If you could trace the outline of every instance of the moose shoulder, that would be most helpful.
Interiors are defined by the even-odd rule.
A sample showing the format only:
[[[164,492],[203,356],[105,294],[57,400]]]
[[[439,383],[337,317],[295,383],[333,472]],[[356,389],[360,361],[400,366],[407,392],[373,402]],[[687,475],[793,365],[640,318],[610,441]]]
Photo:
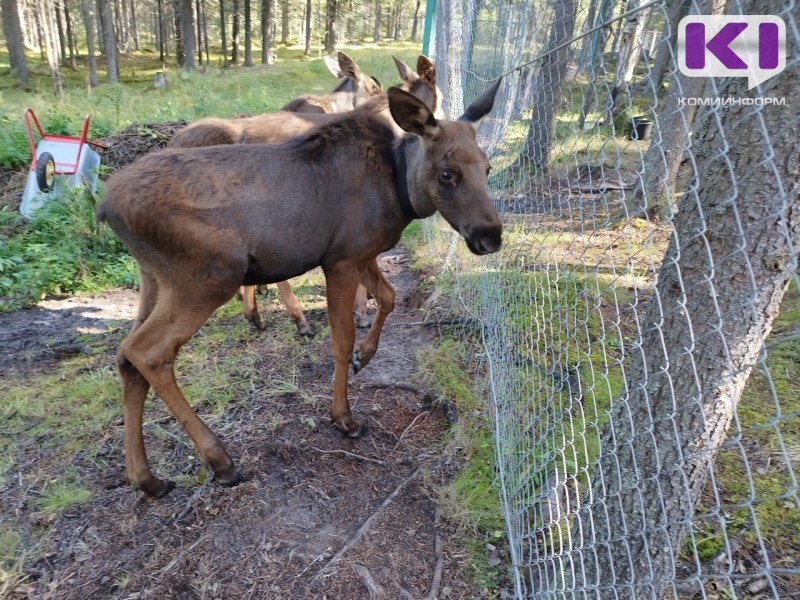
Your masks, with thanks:
[[[374,354],[382,324],[394,305],[394,293],[377,268],[376,256],[396,243],[410,220],[440,212],[476,254],[487,254],[500,249],[502,227],[486,189],[488,161],[476,143],[474,125],[491,110],[499,82],[481,95],[458,121],[438,121],[424,103],[404,90],[389,89],[389,106],[395,122],[410,135],[398,140],[388,125],[369,111],[356,110],[285,143],[166,150],[146,157],[110,178],[96,216],[110,225],[138,261],[141,273],[141,304],[131,332],[121,345],[116,359],[123,388],[127,479],[150,495],[161,496],[170,491],[172,483],[154,477],[147,462],[142,433],[142,406],[151,385],[179,421],[221,484],[234,485],[241,477],[221,443],[189,406],[177,384],[173,367],[178,351],[220,305],[228,301],[242,283],[270,283],[322,266],[326,277],[328,313],[335,366],[331,418],[349,437],[360,437],[362,428],[351,415],[347,397],[348,367],[364,368]],[[355,331],[351,313],[358,283],[363,283],[378,301],[378,314],[365,340],[354,351]]]

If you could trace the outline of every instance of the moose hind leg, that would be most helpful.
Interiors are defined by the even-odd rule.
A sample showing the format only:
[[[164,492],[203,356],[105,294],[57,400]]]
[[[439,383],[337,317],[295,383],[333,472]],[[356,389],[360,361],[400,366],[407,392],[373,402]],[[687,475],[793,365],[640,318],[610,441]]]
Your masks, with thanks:
[[[232,461],[219,440],[196,414],[186,400],[176,381],[173,366],[177,354],[182,345],[196,333],[216,308],[232,297],[235,291],[235,286],[226,295],[218,294],[213,298],[202,300],[202,290],[195,296],[190,293],[160,292],[156,304],[148,318],[126,338],[120,349],[121,359],[117,360],[129,373],[128,378],[135,382],[131,375],[134,369],[150,384],[189,436],[203,459],[212,466],[216,481],[224,485],[234,485],[242,480]],[[150,471],[146,459],[137,463],[133,471],[128,473],[131,484],[141,486],[147,494],[157,496],[162,495],[169,491],[170,484],[155,477]],[[139,440],[141,433],[141,417],[136,421],[131,421],[130,427],[137,426],[131,434],[126,434],[126,441],[130,440],[133,445],[128,449],[141,458],[144,454],[143,444]],[[192,298],[191,304],[186,305],[186,298]]]
[[[241,297],[242,295],[244,316],[257,330],[262,331],[265,329],[265,324],[259,313],[256,298],[256,286],[241,286],[240,291]]]
[[[372,321],[367,311],[368,294],[367,290],[363,285],[359,285],[357,290],[354,311],[354,315],[356,326],[360,328],[370,328]]]
[[[290,285],[287,281],[277,282],[278,291],[281,301],[284,305],[290,317],[294,322],[300,335],[308,337],[312,337],[316,334],[314,330],[307,322],[300,305]]]
[[[373,260],[369,264],[361,282],[376,300],[378,311],[365,338],[354,352],[351,360],[353,368],[356,373],[368,364],[376,353],[381,333],[386,319],[393,310],[395,305],[395,290],[380,271],[377,260]]]

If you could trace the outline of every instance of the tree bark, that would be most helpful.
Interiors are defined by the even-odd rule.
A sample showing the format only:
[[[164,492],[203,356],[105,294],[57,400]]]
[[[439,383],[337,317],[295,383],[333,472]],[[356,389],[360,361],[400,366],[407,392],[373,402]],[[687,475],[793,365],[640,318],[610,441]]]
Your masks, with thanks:
[[[198,65],[202,68],[203,62],[202,28],[201,7],[201,0],[195,0],[195,16],[196,20],[195,24],[197,53],[198,59]]]
[[[231,63],[235,65],[239,63],[240,16],[239,9],[239,0],[233,0],[231,47]]]
[[[130,9],[130,30],[134,45],[134,50],[138,51],[140,50],[139,37],[137,18],[136,9],[136,0],[131,0]]]
[[[29,82],[29,77],[27,65],[23,35],[20,19],[19,8],[17,0],[1,0],[0,5],[2,9],[3,29],[9,54],[9,59],[11,70],[11,74],[15,81],[15,84],[22,87],[27,87]]]
[[[374,42],[380,42],[382,39],[381,28],[382,6],[380,2],[376,2],[375,7],[374,34],[373,34]]]
[[[52,33],[57,36],[57,40],[59,55],[59,59],[62,65],[67,65],[67,47],[61,8],[61,4],[60,0],[56,0],[53,4],[54,14],[54,20],[51,16],[51,20],[55,21],[56,28]]]
[[[632,78],[634,70],[641,53],[641,36],[649,13],[648,9],[632,13],[624,20],[619,38],[619,51],[614,79],[605,105],[605,123],[614,122],[621,110],[628,107],[629,90],[628,83]],[[627,7],[628,11],[636,9],[639,5],[638,0],[629,0]]]
[[[225,0],[219,0],[220,16],[221,49],[223,64],[223,68],[228,67],[227,46],[226,31]]]
[[[182,61],[179,62],[179,66],[186,71],[192,71],[195,67],[195,41],[194,20],[192,0],[178,0],[179,4],[176,8],[176,14],[178,17],[180,34],[182,47]]]
[[[107,65],[107,82],[111,84],[115,84],[119,82],[119,77],[117,55],[117,47],[113,23],[112,7],[109,0],[98,0],[100,11],[100,19],[103,33],[102,42]]]
[[[77,68],[76,55],[77,57],[77,46],[73,28],[71,14],[69,10],[69,1],[64,0],[64,12],[68,45],[69,59],[69,67],[74,70]]]
[[[682,14],[682,9],[686,0],[670,0],[663,30],[658,45],[653,67],[650,71],[646,82],[644,85],[658,93],[662,87],[667,67],[671,59],[676,56],[675,49],[675,44],[677,36],[677,27]]]
[[[555,111],[561,102],[561,87],[571,55],[568,48],[554,50],[572,37],[575,25],[577,5],[575,0],[555,0],[553,17],[546,54],[543,58],[537,85],[533,94],[533,113],[523,149],[519,159],[522,162],[528,162],[540,167],[547,167],[555,132]]]
[[[312,37],[311,26],[312,18],[311,20],[312,10],[312,0],[306,0],[305,25],[306,34],[305,53],[306,56],[310,56],[311,52],[311,39]]]
[[[59,64],[58,43],[56,29],[56,8],[54,0],[41,0],[37,8],[42,29],[42,37],[44,41],[46,57],[54,94],[58,96],[63,95],[63,85],[59,69]]]
[[[731,105],[704,112],[705,118],[696,129],[693,151],[701,177],[684,197],[673,223],[675,229],[659,273],[655,296],[650,302],[627,376],[628,388],[612,407],[600,439],[600,455],[592,477],[592,493],[578,511],[572,538],[572,556],[578,579],[573,589],[597,590],[599,586],[613,586],[619,600],[662,598],[674,577],[675,564],[720,447],[735,416],[742,389],[759,358],[786,289],[798,267],[796,249],[800,243],[800,163],[795,128],[786,126],[787,108]],[[749,92],[744,78],[724,78],[719,82],[719,97],[770,97],[797,98],[800,93],[800,62],[788,62],[785,70]],[[746,1],[743,14],[787,14],[782,0]],[[800,22],[800,3],[790,9],[795,22]]]
[[[253,66],[252,51],[252,34],[251,11],[251,0],[244,0],[244,28],[245,32],[244,55],[244,66],[250,67]]]
[[[281,0],[281,38],[280,43],[286,47],[289,43],[289,21],[290,13],[289,0]]]
[[[97,87],[99,83],[97,71],[97,63],[95,55],[95,47],[93,19],[90,0],[81,0],[81,5],[83,16],[88,55],[89,77],[89,83],[90,87]]]
[[[418,31],[419,13],[420,15],[421,0],[416,0],[414,13],[412,25],[411,37],[411,41],[415,42],[417,41]]]
[[[273,39],[272,36],[272,23],[273,19],[272,0],[261,0],[261,25],[262,47],[261,63],[268,65],[273,64],[271,48]]]
[[[326,0],[326,26],[324,50],[330,55],[336,52],[337,33],[336,31],[338,26],[337,15],[337,0]]]

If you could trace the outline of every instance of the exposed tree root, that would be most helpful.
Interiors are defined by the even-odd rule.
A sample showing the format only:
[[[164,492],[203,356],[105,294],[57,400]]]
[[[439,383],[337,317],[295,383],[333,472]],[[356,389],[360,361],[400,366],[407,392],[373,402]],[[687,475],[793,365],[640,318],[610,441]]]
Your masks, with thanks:
[[[398,484],[394,491],[385,499],[373,514],[368,517],[355,533],[335,555],[317,572],[311,580],[312,582],[319,578],[324,571],[339,561],[345,553],[358,543],[358,542],[369,529],[376,518],[393,500],[398,494],[421,474],[421,469],[419,466],[412,474]]]

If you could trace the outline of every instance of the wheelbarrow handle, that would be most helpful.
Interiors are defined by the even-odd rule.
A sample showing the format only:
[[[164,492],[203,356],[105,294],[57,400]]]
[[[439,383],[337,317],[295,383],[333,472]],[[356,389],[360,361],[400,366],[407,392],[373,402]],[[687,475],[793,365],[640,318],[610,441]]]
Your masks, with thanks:
[[[36,153],[36,145],[33,138],[33,133],[31,123],[34,124],[40,137],[44,138],[45,135],[41,126],[36,116],[30,107],[26,107],[24,111],[24,121],[26,134],[30,147],[31,153],[35,161]]]

